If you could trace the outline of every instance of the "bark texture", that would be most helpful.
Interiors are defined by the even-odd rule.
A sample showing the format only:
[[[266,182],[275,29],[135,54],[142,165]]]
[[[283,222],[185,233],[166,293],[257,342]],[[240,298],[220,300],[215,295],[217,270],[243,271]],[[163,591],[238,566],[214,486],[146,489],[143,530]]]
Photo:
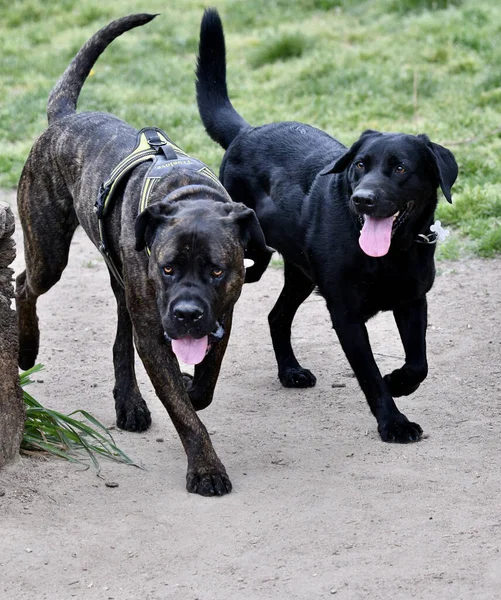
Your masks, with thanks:
[[[11,307],[11,302],[14,294],[12,281],[13,271],[10,266],[16,255],[15,243],[12,237],[14,230],[14,216],[9,206],[0,202],[0,468],[13,459],[18,456],[23,430],[25,413],[21,390],[19,385],[18,364],[18,331],[16,313]]]

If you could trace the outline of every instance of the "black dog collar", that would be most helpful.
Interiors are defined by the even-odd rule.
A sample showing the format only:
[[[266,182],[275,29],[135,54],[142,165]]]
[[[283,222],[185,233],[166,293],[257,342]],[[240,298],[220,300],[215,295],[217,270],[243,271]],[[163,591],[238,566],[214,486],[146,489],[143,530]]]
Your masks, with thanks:
[[[432,232],[428,234],[421,234],[423,233],[418,234],[417,238],[416,238],[415,242],[425,244],[436,244],[438,240],[438,235],[436,232]]]
[[[443,241],[449,234],[449,232],[441,227],[440,221],[436,221],[430,228],[429,234],[419,233],[414,241],[417,243],[426,244],[437,244],[438,241]],[[358,215],[357,219],[360,230],[364,224],[364,220],[362,216]],[[401,223],[397,224],[400,225]]]

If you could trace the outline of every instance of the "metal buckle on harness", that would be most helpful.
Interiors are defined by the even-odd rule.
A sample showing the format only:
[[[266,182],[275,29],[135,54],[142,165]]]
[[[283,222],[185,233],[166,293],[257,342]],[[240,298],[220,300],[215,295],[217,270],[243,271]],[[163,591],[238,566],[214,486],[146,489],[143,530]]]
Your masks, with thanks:
[[[153,147],[158,153],[158,149],[166,144],[166,142],[161,140],[157,132],[155,131],[151,131],[153,132],[145,132],[145,135],[150,146]]]
[[[176,160],[178,157],[174,149],[169,145],[167,141],[161,139],[157,131],[155,130],[145,130],[144,134],[150,146],[157,154],[162,153],[167,160]]]

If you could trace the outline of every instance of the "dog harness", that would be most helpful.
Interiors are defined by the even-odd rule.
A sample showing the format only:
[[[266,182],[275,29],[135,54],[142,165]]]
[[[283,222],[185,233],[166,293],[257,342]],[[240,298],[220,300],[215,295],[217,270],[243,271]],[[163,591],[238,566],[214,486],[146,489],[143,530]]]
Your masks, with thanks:
[[[202,175],[222,186],[215,174],[202,162],[189,156],[171,141],[163,131],[155,127],[144,128],[138,132],[135,149],[119,163],[113,170],[108,179],[101,184],[95,204],[95,211],[98,221],[100,242],[98,248],[111,272],[123,288],[124,286],[123,278],[113,260],[109,248],[105,228],[105,217],[109,211],[116,191],[121,181],[138,165],[151,159],[152,163],[143,181],[140,197],[139,208],[139,214],[148,206],[151,193],[158,181],[171,173],[175,167],[181,165]],[[147,247],[146,251],[149,255],[150,251]]]

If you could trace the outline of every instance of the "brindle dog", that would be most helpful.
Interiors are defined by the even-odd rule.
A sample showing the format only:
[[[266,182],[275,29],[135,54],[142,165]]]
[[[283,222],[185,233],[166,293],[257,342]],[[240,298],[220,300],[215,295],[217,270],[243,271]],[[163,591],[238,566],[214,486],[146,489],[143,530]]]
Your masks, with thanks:
[[[114,393],[118,426],[129,431],[145,431],[151,423],[150,413],[139,391],[135,376],[133,340],[158,396],[166,408],[179,434],[188,457],[187,490],[204,495],[223,495],[231,490],[231,483],[196,412],[210,404],[230,333],[233,308],[244,282],[258,280],[264,269],[250,267],[245,274],[244,251],[258,262],[271,256],[253,211],[238,203],[233,203],[219,182],[192,169],[181,160],[174,163],[169,176],[159,180],[151,193],[149,205],[138,217],[140,191],[149,163],[135,167],[118,189],[105,226],[110,253],[123,281],[123,287],[114,276],[110,276],[118,308],[118,325],[113,351],[115,378]],[[35,142],[22,173],[18,194],[19,212],[24,232],[26,269],[17,279],[17,304],[20,332],[19,366],[25,370],[34,364],[40,346],[36,301],[58,281],[67,263],[70,243],[76,227],[80,224],[94,244],[99,247],[100,237],[94,206],[101,185],[115,168],[134,148],[137,136],[135,129],[112,115],[98,112],[75,113],[78,96],[92,66],[111,41],[126,31],[149,22],[155,15],[139,14],[116,20],[95,34],[80,50],[51,93],[48,104],[49,127]],[[174,352],[186,362],[197,363],[192,381],[184,379]]]

